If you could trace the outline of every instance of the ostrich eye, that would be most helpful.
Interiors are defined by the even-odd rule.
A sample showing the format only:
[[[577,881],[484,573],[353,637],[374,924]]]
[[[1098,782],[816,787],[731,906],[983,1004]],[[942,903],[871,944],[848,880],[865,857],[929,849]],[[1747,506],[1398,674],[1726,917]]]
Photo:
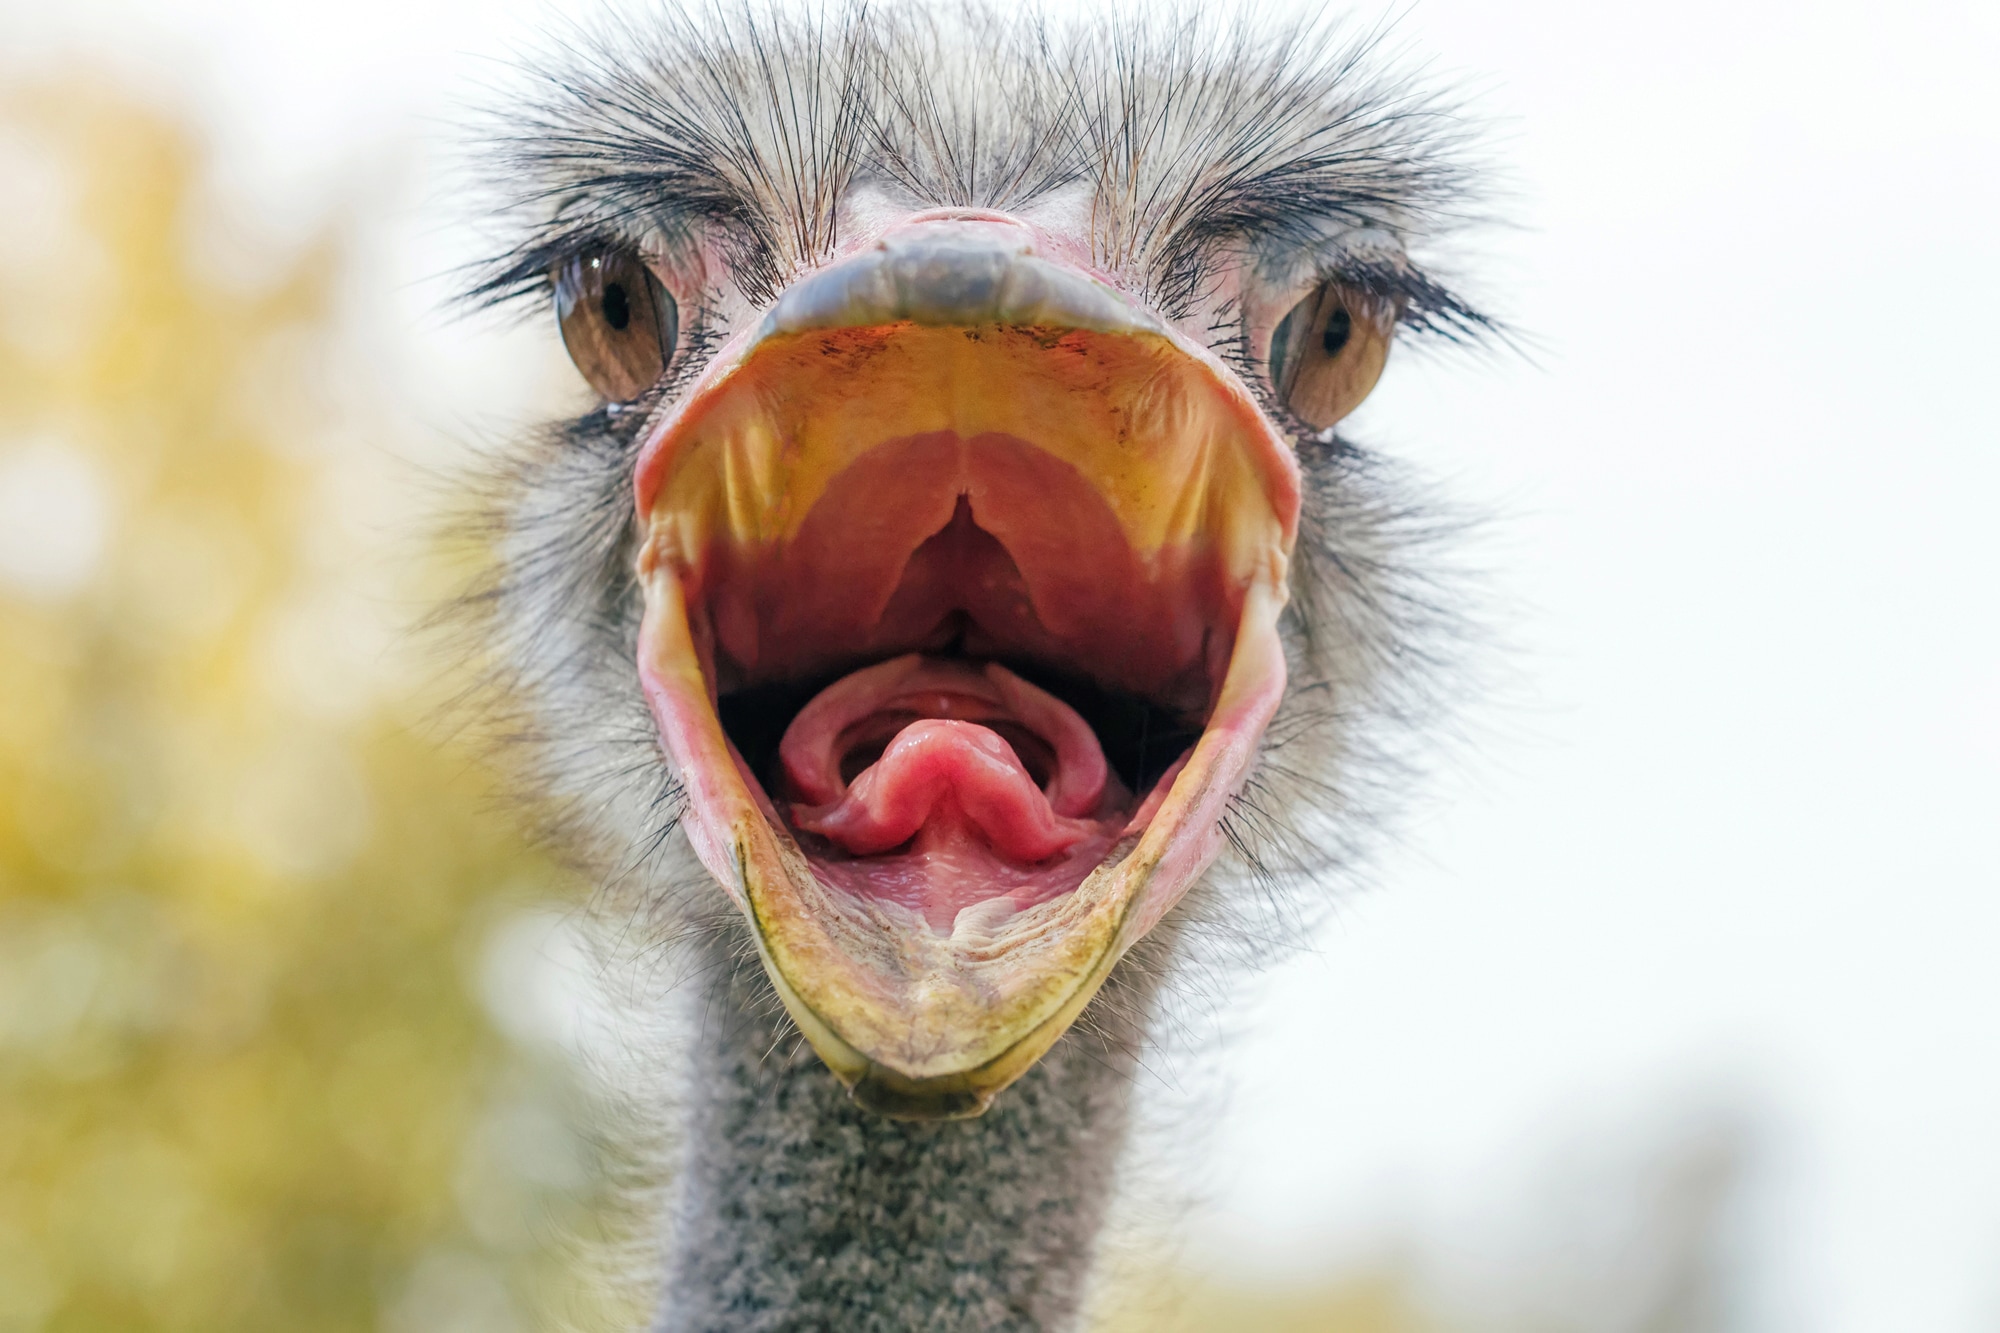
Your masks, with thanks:
[[[1279,396],[1303,422],[1322,428],[1336,424],[1366,397],[1381,374],[1389,346],[1389,332],[1378,313],[1337,284],[1329,282],[1319,287],[1293,307],[1273,330],[1269,358],[1270,379]]]
[[[612,402],[633,400],[658,382],[673,354],[677,336],[677,308],[672,298],[639,258],[619,251],[589,252],[562,265],[555,273],[556,308],[564,343],[575,365],[593,388]]]

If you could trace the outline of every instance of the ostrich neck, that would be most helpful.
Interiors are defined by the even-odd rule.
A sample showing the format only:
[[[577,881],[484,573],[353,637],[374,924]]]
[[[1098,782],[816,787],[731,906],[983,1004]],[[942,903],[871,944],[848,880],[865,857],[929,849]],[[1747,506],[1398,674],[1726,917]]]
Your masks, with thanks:
[[[1125,1131],[1139,1020],[1114,1018],[1144,1008],[1132,982],[1099,998],[1091,1031],[1075,1030],[977,1120],[949,1123],[895,1123],[860,1109],[795,1034],[755,962],[744,964],[735,940],[716,940],[691,1058],[688,1111],[659,1333],[772,1333],[776,1331],[1067,1330],[1075,1326]]]

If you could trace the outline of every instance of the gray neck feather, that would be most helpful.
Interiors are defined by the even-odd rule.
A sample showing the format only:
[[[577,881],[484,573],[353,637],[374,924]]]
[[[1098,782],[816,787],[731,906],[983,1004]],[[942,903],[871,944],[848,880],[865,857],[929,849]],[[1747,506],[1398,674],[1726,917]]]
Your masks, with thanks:
[[[1146,983],[1116,978],[1085,1020],[975,1121],[896,1123],[859,1108],[796,1033],[756,964],[734,955],[700,971],[708,990],[689,1059],[688,1103],[659,1333],[775,1333],[779,1330],[840,1330],[845,1333],[1072,1329],[1077,1321],[1126,1130]]]

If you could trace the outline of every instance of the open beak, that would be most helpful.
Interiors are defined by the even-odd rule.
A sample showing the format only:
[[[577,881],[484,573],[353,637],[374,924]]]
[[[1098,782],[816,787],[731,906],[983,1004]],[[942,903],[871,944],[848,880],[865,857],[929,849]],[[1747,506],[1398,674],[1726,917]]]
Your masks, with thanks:
[[[688,831],[697,854],[747,914],[772,983],[808,1040],[863,1105],[908,1119],[972,1116],[1040,1057],[1084,1008],[1120,957],[1173,906],[1218,854],[1228,802],[1244,780],[1285,685],[1278,625],[1300,501],[1297,461],[1232,370],[1011,220],[916,220],[794,284],[755,328],[732,341],[648,436],[637,470],[645,612],[638,665],[661,735],[686,787]]]

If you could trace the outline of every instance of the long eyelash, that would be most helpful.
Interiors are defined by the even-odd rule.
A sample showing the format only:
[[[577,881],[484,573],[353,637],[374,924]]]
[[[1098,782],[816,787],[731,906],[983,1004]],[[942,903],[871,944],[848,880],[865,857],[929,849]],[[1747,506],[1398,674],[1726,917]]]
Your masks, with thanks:
[[[566,230],[528,240],[498,258],[479,265],[470,272],[460,301],[474,309],[501,306],[532,298],[540,299],[548,293],[552,273],[570,261],[595,250],[637,250],[637,246],[597,230],[579,231]]]
[[[545,294],[550,274],[567,262],[594,251],[621,250],[643,255],[656,254],[670,259],[693,251],[699,243],[700,226],[690,222],[685,210],[661,208],[652,219],[640,219],[640,225],[622,230],[612,228],[599,218],[582,225],[559,218],[550,221],[498,257],[470,267],[462,277],[460,302],[473,309],[501,306]]]
[[[1483,313],[1436,280],[1413,266],[1386,262],[1366,263],[1347,261],[1325,275],[1367,296],[1397,306],[1403,311],[1398,321],[1398,333],[1432,336],[1455,344],[1475,343],[1490,335],[1505,335],[1505,325]]]

